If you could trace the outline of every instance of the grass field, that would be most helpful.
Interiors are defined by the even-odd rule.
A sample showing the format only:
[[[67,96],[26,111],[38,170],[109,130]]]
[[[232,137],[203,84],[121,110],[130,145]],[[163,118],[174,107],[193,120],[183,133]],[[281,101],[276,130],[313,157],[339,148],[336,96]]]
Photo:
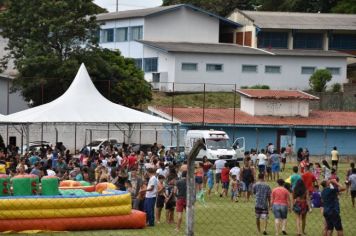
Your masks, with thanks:
[[[153,99],[149,105],[154,106],[172,106],[172,97],[174,100],[174,107],[203,107],[204,97],[204,93],[199,93],[179,94],[169,95],[169,96],[164,93],[160,92],[153,92]],[[230,92],[205,92],[205,108],[234,108],[234,93]],[[236,95],[236,107],[240,107],[240,99],[239,95]]]
[[[239,203],[232,203],[228,198],[221,198],[214,194],[211,199],[206,199],[206,204],[205,206],[198,202],[195,205],[196,212],[195,219],[195,235],[212,235],[216,236],[223,235],[258,235],[255,226],[254,203],[254,198],[247,203],[240,199]],[[151,235],[184,235],[184,230],[178,234],[174,230],[174,225],[169,225],[162,223],[153,227],[140,230],[115,230],[93,231],[87,231],[44,234],[47,235],[132,235],[138,236]],[[356,220],[356,208],[352,208],[349,195],[344,193],[340,195],[340,200],[342,215],[342,219],[345,235],[356,235],[355,218]],[[323,218],[319,209],[313,209],[313,211],[307,215],[307,220],[306,233],[309,235],[321,235],[321,231],[323,227]],[[294,213],[289,213],[288,218],[287,233],[290,235],[296,235],[296,226]],[[271,211],[267,231],[269,235],[274,235],[274,218]],[[343,184],[346,171],[348,164],[342,164],[339,169],[339,176]],[[287,178],[291,172],[291,166],[288,166],[286,172],[282,173],[282,178]],[[277,186],[273,182],[269,182],[271,187]]]

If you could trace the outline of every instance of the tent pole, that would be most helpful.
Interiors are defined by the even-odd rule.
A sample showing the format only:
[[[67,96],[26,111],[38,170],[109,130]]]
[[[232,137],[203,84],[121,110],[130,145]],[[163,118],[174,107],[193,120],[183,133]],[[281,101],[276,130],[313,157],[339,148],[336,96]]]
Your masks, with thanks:
[[[55,141],[57,147],[58,139],[58,130],[55,126]]]
[[[21,124],[21,153],[23,156],[24,152],[23,147],[24,135],[23,131],[23,127]]]
[[[177,126],[177,136],[176,140],[177,142],[176,146],[177,148],[177,152],[179,152],[180,142],[180,127],[178,123]]]
[[[142,129],[141,124],[142,126],[141,122],[139,128],[140,129],[139,136],[139,143],[141,146],[142,142],[142,132],[141,127]]]
[[[43,142],[43,123],[41,123],[41,142]]]
[[[74,123],[74,155],[78,154],[76,153],[77,147],[77,123]]]
[[[131,142],[131,140],[132,132],[131,134],[132,130],[132,124],[127,125],[129,126],[128,135],[128,144],[132,143]]]
[[[108,123],[107,126],[107,138],[109,141],[110,137],[110,123]]]
[[[26,126],[26,133],[27,131],[26,140],[27,149],[29,152],[29,141],[30,137],[29,139],[30,132],[29,123],[27,123]]]

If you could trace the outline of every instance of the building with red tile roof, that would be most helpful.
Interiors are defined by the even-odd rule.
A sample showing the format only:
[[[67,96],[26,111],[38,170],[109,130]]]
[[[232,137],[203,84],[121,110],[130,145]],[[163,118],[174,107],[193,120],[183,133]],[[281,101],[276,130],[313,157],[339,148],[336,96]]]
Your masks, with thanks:
[[[299,148],[308,148],[312,155],[324,155],[329,156],[333,147],[337,146],[342,155],[356,155],[356,145],[354,145],[356,138],[356,112],[313,111],[310,112],[308,117],[295,116],[291,117],[267,116],[254,116],[240,110],[241,109],[225,108],[226,109],[213,108],[205,109],[201,108],[155,107],[150,107],[149,110],[153,113],[160,116],[171,119],[173,113],[173,119],[182,123],[182,129],[214,129],[226,131],[232,139],[243,136],[245,137],[247,150],[254,148],[260,149],[265,147],[269,143],[273,143],[278,148],[284,147],[289,144],[293,145],[295,152]]]
[[[236,92],[243,96],[250,98],[257,99],[264,99],[285,100],[319,100],[319,98],[310,94],[304,92],[299,90],[279,90],[259,89],[237,89]]]

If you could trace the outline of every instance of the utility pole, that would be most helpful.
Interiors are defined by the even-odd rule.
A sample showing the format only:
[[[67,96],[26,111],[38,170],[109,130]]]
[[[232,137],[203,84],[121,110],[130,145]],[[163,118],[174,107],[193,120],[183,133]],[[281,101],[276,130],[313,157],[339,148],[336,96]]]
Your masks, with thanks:
[[[118,12],[118,0],[116,0],[116,12]]]

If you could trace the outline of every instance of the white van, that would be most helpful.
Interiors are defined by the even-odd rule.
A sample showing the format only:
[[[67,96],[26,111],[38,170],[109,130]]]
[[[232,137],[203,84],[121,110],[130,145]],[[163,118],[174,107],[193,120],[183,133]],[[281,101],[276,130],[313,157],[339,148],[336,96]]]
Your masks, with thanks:
[[[202,160],[203,156],[207,156],[209,161],[214,161],[220,159],[220,158],[228,160],[242,160],[244,156],[245,142],[245,138],[237,138],[232,145],[229,138],[225,131],[205,130],[189,130],[186,135],[185,140],[185,153],[187,156],[190,152],[195,142],[199,139],[203,139],[205,145],[205,149],[201,149],[196,159],[198,160]]]

